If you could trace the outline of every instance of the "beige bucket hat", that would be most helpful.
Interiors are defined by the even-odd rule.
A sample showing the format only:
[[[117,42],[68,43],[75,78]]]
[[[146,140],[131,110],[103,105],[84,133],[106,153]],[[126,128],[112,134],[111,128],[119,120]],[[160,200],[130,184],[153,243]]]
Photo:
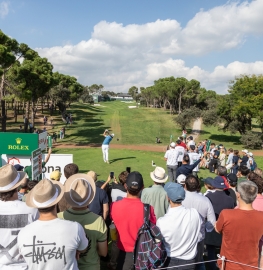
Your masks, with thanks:
[[[96,188],[94,180],[89,175],[85,174],[75,174],[68,178],[64,184],[65,190],[65,198],[68,203],[73,207],[75,207],[79,208],[87,206],[91,203],[94,198],[96,190]]]
[[[168,177],[168,176],[165,172],[165,170],[161,167],[159,167],[157,166],[154,171],[150,173],[150,176],[154,182],[161,183],[165,183],[167,181]]]
[[[7,164],[0,168],[0,192],[2,193],[10,191],[15,189],[20,186],[23,181],[24,181],[26,177],[26,173],[24,172],[18,172],[13,165],[9,164]]]
[[[60,182],[46,179],[42,179],[27,195],[26,198],[26,204],[30,207],[37,208],[41,209],[50,207],[58,203],[62,198],[64,194],[64,188],[62,184]]]

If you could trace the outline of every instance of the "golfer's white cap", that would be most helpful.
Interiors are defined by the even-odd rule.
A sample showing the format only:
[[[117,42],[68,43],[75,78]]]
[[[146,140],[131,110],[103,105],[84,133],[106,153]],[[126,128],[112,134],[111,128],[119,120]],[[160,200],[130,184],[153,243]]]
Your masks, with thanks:
[[[180,174],[177,178],[177,183],[182,185],[186,183],[185,182],[186,176],[184,174]]]
[[[114,137],[114,133],[113,134],[112,132],[111,137]]]

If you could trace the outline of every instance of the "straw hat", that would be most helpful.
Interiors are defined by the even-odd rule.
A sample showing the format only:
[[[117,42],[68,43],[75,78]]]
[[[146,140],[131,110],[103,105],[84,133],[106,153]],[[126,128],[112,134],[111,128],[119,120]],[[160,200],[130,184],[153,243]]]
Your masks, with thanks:
[[[52,206],[58,203],[62,198],[64,194],[64,189],[63,185],[59,182],[46,179],[43,179],[27,194],[26,199],[26,204],[30,207],[42,209],[43,208],[47,208]]]
[[[81,208],[82,207],[88,206],[92,201],[95,195],[96,189],[95,183],[94,181],[89,175],[85,174],[75,174],[73,175],[67,179],[64,185],[65,189],[65,198],[68,204],[69,204],[73,207]]]
[[[7,164],[0,168],[0,192],[2,193],[10,191],[16,189],[26,177],[26,173],[24,172],[18,172],[15,168],[15,167],[10,164]]]
[[[150,176],[154,182],[161,183],[163,183],[167,181],[168,177],[168,176],[169,175],[165,174],[165,170],[161,167],[159,167],[157,166],[154,171],[150,173]]]

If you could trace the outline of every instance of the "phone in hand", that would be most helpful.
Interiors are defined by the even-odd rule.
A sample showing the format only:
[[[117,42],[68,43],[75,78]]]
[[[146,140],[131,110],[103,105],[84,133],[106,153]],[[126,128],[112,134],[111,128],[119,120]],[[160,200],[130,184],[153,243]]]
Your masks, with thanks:
[[[114,177],[114,172],[110,172],[110,178],[113,179]]]
[[[126,170],[129,174],[131,171],[131,167],[126,167]]]

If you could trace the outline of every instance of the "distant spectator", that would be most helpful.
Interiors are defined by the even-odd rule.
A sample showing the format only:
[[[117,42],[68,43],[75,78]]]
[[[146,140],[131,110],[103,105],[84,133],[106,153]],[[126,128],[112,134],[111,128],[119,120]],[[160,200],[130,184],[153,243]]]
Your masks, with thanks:
[[[169,150],[167,150],[164,156],[164,160],[166,161],[167,171],[169,176],[169,180],[172,182],[175,182],[176,178],[176,171],[178,167],[178,163],[179,151],[178,151],[175,149],[176,145],[173,141],[170,145],[170,146]]]
[[[190,159],[188,155],[184,155],[183,159],[182,166],[177,169],[176,174],[176,178],[181,174],[185,174],[183,175],[187,176],[192,173],[193,169],[200,163],[201,159],[197,160],[194,164],[190,165],[189,166]]]
[[[247,166],[248,156],[247,158],[248,151],[249,150],[245,149],[243,150],[242,151],[243,156],[244,157],[240,158],[240,166]]]
[[[232,162],[233,162],[232,167],[232,173],[237,174],[238,170],[239,162],[239,152],[238,150],[234,150]]]
[[[60,181],[60,180],[62,173],[60,171],[56,170],[54,170],[50,175],[50,180]]]
[[[103,217],[104,220],[106,220],[109,212],[109,200],[107,194],[104,190],[99,187],[96,186],[96,190],[94,199],[93,200],[89,206],[89,209],[94,213],[102,217]],[[93,179],[96,184],[97,179],[97,175],[94,171],[90,171],[86,174],[89,176]]]
[[[163,187],[163,184],[167,181],[168,177],[168,176],[163,168],[157,166],[154,171],[150,173],[150,176],[154,183],[151,187],[146,188],[142,190],[141,197],[141,201],[146,204],[150,204],[154,209],[155,214],[156,218],[157,219],[163,216],[164,216],[167,211],[169,204],[167,198],[167,194]]]
[[[237,205],[237,201],[235,189],[236,189],[238,179],[236,175],[232,173],[229,173],[227,176],[227,180],[229,184],[229,188],[224,190],[225,193],[229,196],[233,198],[234,202],[234,207],[238,206]]]
[[[190,159],[190,163],[189,164],[191,165],[195,163],[196,161],[200,160],[201,156],[200,154],[195,151],[196,149],[194,145],[190,145],[188,154]],[[199,168],[199,164],[193,169],[192,174],[197,177],[198,176]]]
[[[64,168],[64,175],[67,180],[70,176],[71,176],[78,173],[79,171],[79,169],[77,165],[73,163],[68,163]],[[65,198],[65,196],[63,196],[61,200],[58,203],[58,212],[63,212],[71,207],[67,202]],[[63,184],[66,182],[64,181],[59,181]]]
[[[232,148],[229,148],[228,151],[228,157],[226,162],[226,166],[227,170],[230,170],[231,169],[233,165],[233,161],[234,151]]]
[[[206,190],[206,192],[204,194],[205,197],[209,192],[215,192],[215,190],[213,186],[212,187],[213,178],[209,177],[207,177],[207,178],[200,180],[204,182],[204,186]]]
[[[28,189],[28,185],[29,179],[27,178],[26,177],[24,181],[21,181],[20,190],[19,188],[18,195],[18,200],[23,201],[23,197],[27,194]]]
[[[242,181],[247,180],[247,177],[250,171],[246,165],[241,165],[238,169],[237,178],[238,176],[238,183],[240,183]]]

